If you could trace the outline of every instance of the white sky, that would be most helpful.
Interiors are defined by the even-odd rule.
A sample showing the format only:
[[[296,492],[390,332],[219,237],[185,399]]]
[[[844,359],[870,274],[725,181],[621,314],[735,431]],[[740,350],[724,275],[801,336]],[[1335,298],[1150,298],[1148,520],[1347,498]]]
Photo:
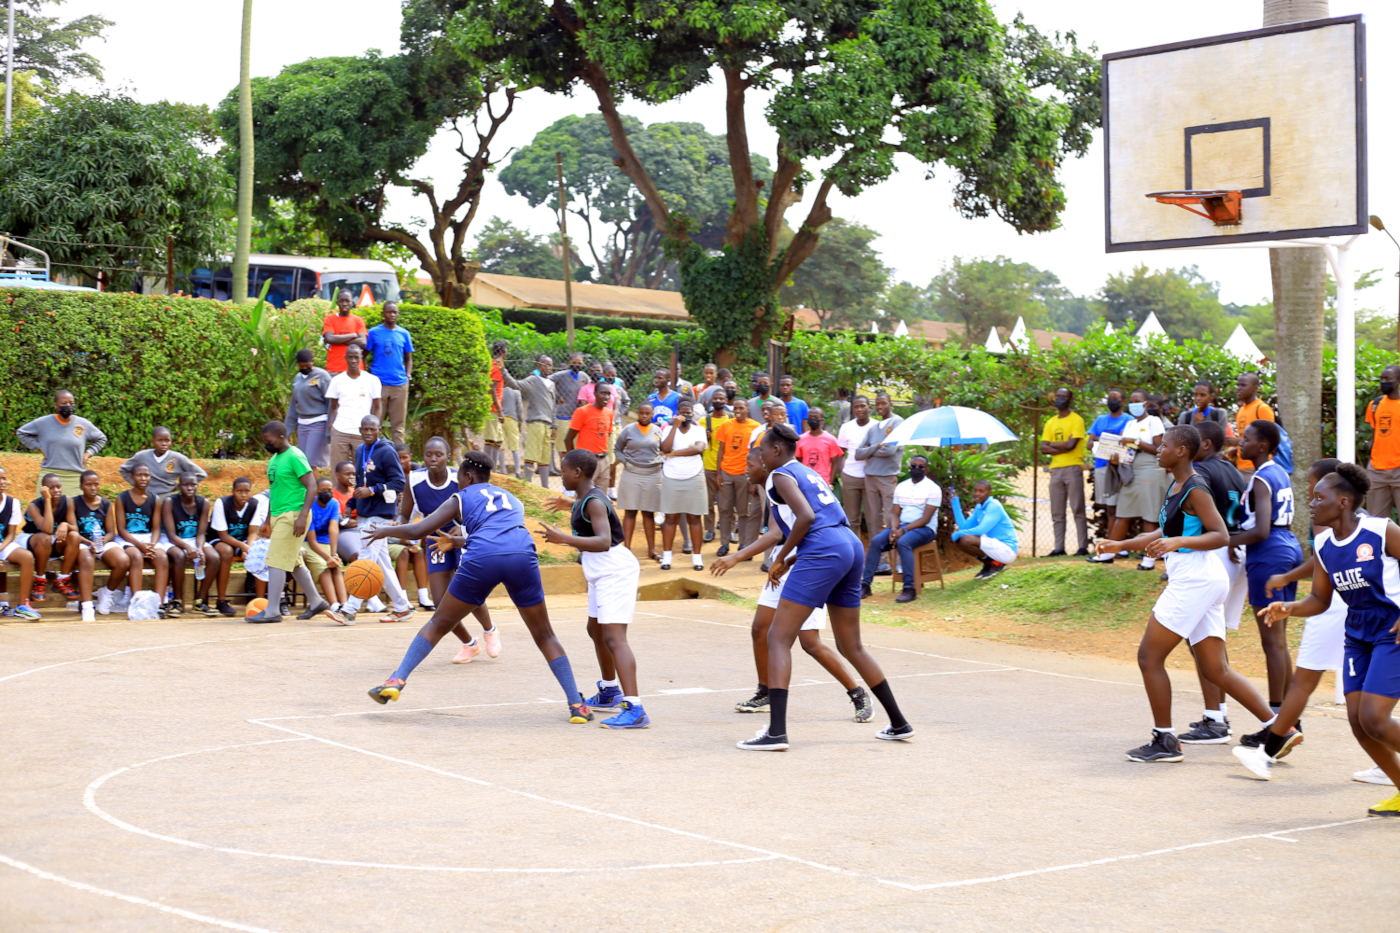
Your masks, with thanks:
[[[1061,228],[1048,234],[1020,235],[996,218],[968,221],[955,214],[946,180],[925,181],[921,167],[908,158],[895,178],[854,198],[833,197],[835,214],[869,225],[883,234],[875,244],[898,277],[923,286],[952,257],[1005,256],[1054,271],[1075,293],[1095,293],[1108,274],[1142,263],[1157,267],[1197,264],[1206,276],[1221,283],[1222,301],[1248,303],[1268,298],[1271,291],[1266,250],[1207,250],[1106,254],[1103,249],[1102,148],[1096,143],[1087,156],[1063,168],[1069,204]],[[66,18],[94,11],[115,21],[107,42],[90,46],[105,66],[108,84],[128,87],[138,99],[216,104],[237,84],[241,3],[232,0],[195,4],[185,0],[68,0],[60,10]],[[1108,0],[992,0],[1001,18],[1008,21],[1018,10],[1045,32],[1074,30],[1082,45],[1094,44],[1103,53],[1256,28],[1262,23],[1261,0],[1178,0],[1172,3],[1127,3]],[[400,13],[398,0],[301,0],[279,5],[260,0],[254,7],[253,75],[270,77],[289,64],[314,56],[357,55],[373,47],[389,54],[397,49]],[[1382,54],[1400,32],[1400,4],[1376,0],[1332,4],[1332,15],[1364,13],[1368,31],[1370,209],[1400,231],[1400,180],[1383,168],[1395,161],[1400,131],[1382,116],[1400,92],[1400,58]],[[591,111],[589,96],[554,97],[535,91],[523,95],[502,133],[500,151],[527,144],[535,133],[566,114]],[[701,121],[711,133],[724,133],[722,89],[712,84],[679,101],[654,108],[626,101],[621,110],[645,121]],[[1354,248],[1357,269],[1383,268],[1382,285],[1361,294],[1359,304],[1397,314],[1397,247],[1383,234],[1371,231]],[[540,234],[554,229],[553,213],[545,207],[533,210],[491,181],[486,189],[478,224],[495,213]],[[455,186],[460,164],[446,134],[439,135],[418,173]],[[752,148],[774,160],[776,138],[755,106],[749,128]],[[390,215],[402,219],[426,214],[405,191],[391,200]],[[790,210],[789,223],[798,224],[807,207],[800,203]]]

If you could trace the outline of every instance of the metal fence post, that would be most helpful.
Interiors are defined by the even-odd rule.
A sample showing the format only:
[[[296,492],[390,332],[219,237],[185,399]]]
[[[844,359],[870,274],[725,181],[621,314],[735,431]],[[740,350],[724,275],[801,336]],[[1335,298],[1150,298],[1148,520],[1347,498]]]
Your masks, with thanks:
[[[1031,510],[1032,516],[1032,557],[1038,556],[1037,552],[1038,546],[1038,473],[1039,467],[1037,451],[1037,440],[1039,436],[1039,415],[1038,411],[1033,414],[1033,428],[1030,439],[1031,446],[1032,484]]]

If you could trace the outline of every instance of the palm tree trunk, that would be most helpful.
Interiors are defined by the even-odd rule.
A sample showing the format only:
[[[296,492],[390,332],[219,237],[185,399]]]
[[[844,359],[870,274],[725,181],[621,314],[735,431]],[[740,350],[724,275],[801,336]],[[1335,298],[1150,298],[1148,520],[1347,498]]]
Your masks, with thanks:
[[[254,152],[254,134],[252,110],[250,72],[250,56],[252,9],[252,0],[244,0],[243,9],[239,91],[239,170],[237,200],[237,224],[236,243],[232,272],[231,298],[235,304],[247,303],[249,292],[249,259],[251,244]]]
[[[1270,250],[1275,326],[1275,354],[1279,413],[1292,441],[1295,470],[1292,478],[1296,503],[1306,502],[1307,467],[1322,456],[1321,435],[1321,410],[1326,258],[1323,248],[1283,248]],[[1329,17],[1329,0],[1263,0],[1263,26],[1269,26]],[[1295,509],[1294,530],[1301,538],[1307,533],[1309,521],[1306,508]]]

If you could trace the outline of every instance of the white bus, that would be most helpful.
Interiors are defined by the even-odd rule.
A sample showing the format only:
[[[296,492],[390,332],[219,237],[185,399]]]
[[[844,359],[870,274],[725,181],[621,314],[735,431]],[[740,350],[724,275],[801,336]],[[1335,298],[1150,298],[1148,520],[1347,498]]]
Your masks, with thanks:
[[[369,259],[292,256],[286,255],[252,254],[249,260],[249,296],[256,298],[266,281],[272,280],[266,300],[277,307],[283,307],[291,301],[311,297],[319,297],[334,301],[339,290],[348,289],[358,303],[367,288],[375,303],[401,300],[396,270],[388,263]],[[232,292],[232,270],[226,266],[220,269],[196,269],[189,275],[191,295],[227,301]]]

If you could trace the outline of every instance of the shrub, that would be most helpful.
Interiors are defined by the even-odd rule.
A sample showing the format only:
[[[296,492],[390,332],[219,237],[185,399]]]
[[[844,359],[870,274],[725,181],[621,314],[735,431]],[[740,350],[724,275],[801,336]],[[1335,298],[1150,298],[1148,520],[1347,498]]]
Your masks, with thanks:
[[[410,403],[422,413],[424,437],[440,434],[449,438],[454,428],[466,424],[479,431],[490,409],[489,382],[490,359],[482,318],[470,309],[451,309],[441,306],[400,304],[399,324],[410,332],[414,341],[413,372],[410,387]],[[369,328],[381,322],[381,308],[377,307],[357,309]]]

